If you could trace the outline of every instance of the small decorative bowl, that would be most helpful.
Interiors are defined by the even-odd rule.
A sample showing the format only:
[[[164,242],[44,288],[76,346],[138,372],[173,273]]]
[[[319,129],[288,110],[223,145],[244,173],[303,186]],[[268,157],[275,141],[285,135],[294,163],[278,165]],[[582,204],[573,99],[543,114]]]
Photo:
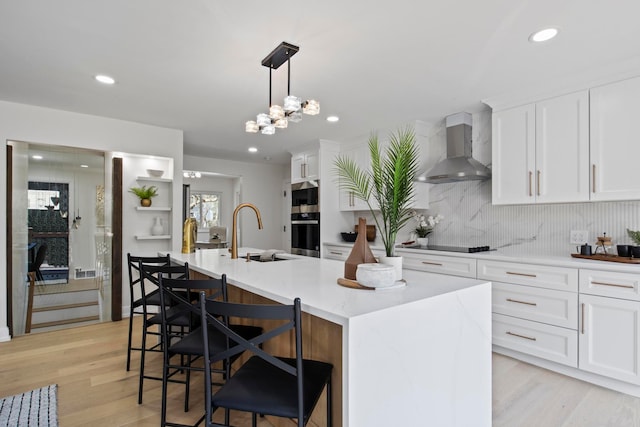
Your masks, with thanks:
[[[342,239],[346,242],[355,242],[356,239],[358,234],[357,232],[343,232],[341,233]]]
[[[149,176],[159,178],[164,174],[164,170],[148,169],[146,170]]]
[[[356,281],[361,285],[374,288],[382,288],[394,285],[396,278],[394,266],[377,263],[364,263],[358,265],[356,271]]]

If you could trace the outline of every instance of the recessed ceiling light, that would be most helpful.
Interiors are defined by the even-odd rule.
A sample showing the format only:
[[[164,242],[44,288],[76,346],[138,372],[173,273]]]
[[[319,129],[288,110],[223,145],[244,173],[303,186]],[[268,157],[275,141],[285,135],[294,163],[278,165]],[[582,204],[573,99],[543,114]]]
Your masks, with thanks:
[[[36,160],[40,160],[43,159],[43,156],[39,155],[33,155],[32,158]]]
[[[83,168],[88,168],[89,166],[85,164],[81,164],[80,167]]]
[[[534,42],[542,42],[547,41],[555,37],[558,33],[558,28],[546,28],[533,33],[529,37],[529,41]]]
[[[109,76],[105,75],[96,75],[95,78],[98,82],[105,84],[111,85],[115,83],[115,79]]]
[[[339,121],[339,117],[334,115],[330,115],[332,116],[328,116],[326,120],[329,122],[335,122]]]
[[[254,153],[258,152],[258,149],[255,147],[249,147],[248,150],[249,152]]]

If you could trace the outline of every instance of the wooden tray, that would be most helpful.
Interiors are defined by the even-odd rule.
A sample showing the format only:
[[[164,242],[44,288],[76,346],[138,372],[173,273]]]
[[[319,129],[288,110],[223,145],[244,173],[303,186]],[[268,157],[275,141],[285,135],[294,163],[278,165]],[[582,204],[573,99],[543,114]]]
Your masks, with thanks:
[[[572,257],[576,258],[596,260],[603,261],[623,263],[636,264],[640,264],[640,258],[621,257],[613,254],[609,255],[599,254],[591,255],[571,254]]]
[[[337,281],[338,284],[345,287],[356,289],[371,290],[375,290],[375,288],[362,285],[357,282],[353,280],[342,278],[338,278]]]
[[[377,290],[381,291],[390,290],[406,286],[406,280],[402,279],[396,281],[394,285],[387,287],[377,288],[364,286],[353,280],[349,279],[342,278],[338,278],[337,283],[342,286],[355,289],[370,290]]]

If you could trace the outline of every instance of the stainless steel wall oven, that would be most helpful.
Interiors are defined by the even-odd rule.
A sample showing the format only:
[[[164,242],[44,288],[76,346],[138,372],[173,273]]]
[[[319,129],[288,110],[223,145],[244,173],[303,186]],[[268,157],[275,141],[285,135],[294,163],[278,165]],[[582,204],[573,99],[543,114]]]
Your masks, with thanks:
[[[320,212],[311,212],[309,213],[291,213],[291,253],[301,255],[315,257],[320,257]]]

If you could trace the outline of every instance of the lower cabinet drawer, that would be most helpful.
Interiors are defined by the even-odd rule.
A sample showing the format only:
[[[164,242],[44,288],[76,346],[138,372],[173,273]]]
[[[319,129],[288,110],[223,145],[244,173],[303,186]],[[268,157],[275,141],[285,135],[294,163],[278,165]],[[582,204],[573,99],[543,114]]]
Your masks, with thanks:
[[[493,344],[573,367],[577,367],[578,338],[577,331],[502,315],[493,313],[492,318],[492,328]]]
[[[640,275],[636,273],[631,273],[613,272],[584,269],[580,269],[579,274],[579,285],[580,293],[596,295],[631,300],[640,301]]]
[[[340,246],[325,245],[324,258],[345,261],[348,257],[351,251],[351,248],[344,247]]]
[[[559,291],[506,283],[494,282],[492,286],[492,312],[501,314],[573,329],[577,329],[578,315],[578,295],[574,292]]]
[[[411,254],[402,252],[403,260],[403,268],[414,270],[426,271],[436,273],[459,276],[472,278],[476,278],[476,260],[471,258],[466,258],[445,256],[429,255]]]

